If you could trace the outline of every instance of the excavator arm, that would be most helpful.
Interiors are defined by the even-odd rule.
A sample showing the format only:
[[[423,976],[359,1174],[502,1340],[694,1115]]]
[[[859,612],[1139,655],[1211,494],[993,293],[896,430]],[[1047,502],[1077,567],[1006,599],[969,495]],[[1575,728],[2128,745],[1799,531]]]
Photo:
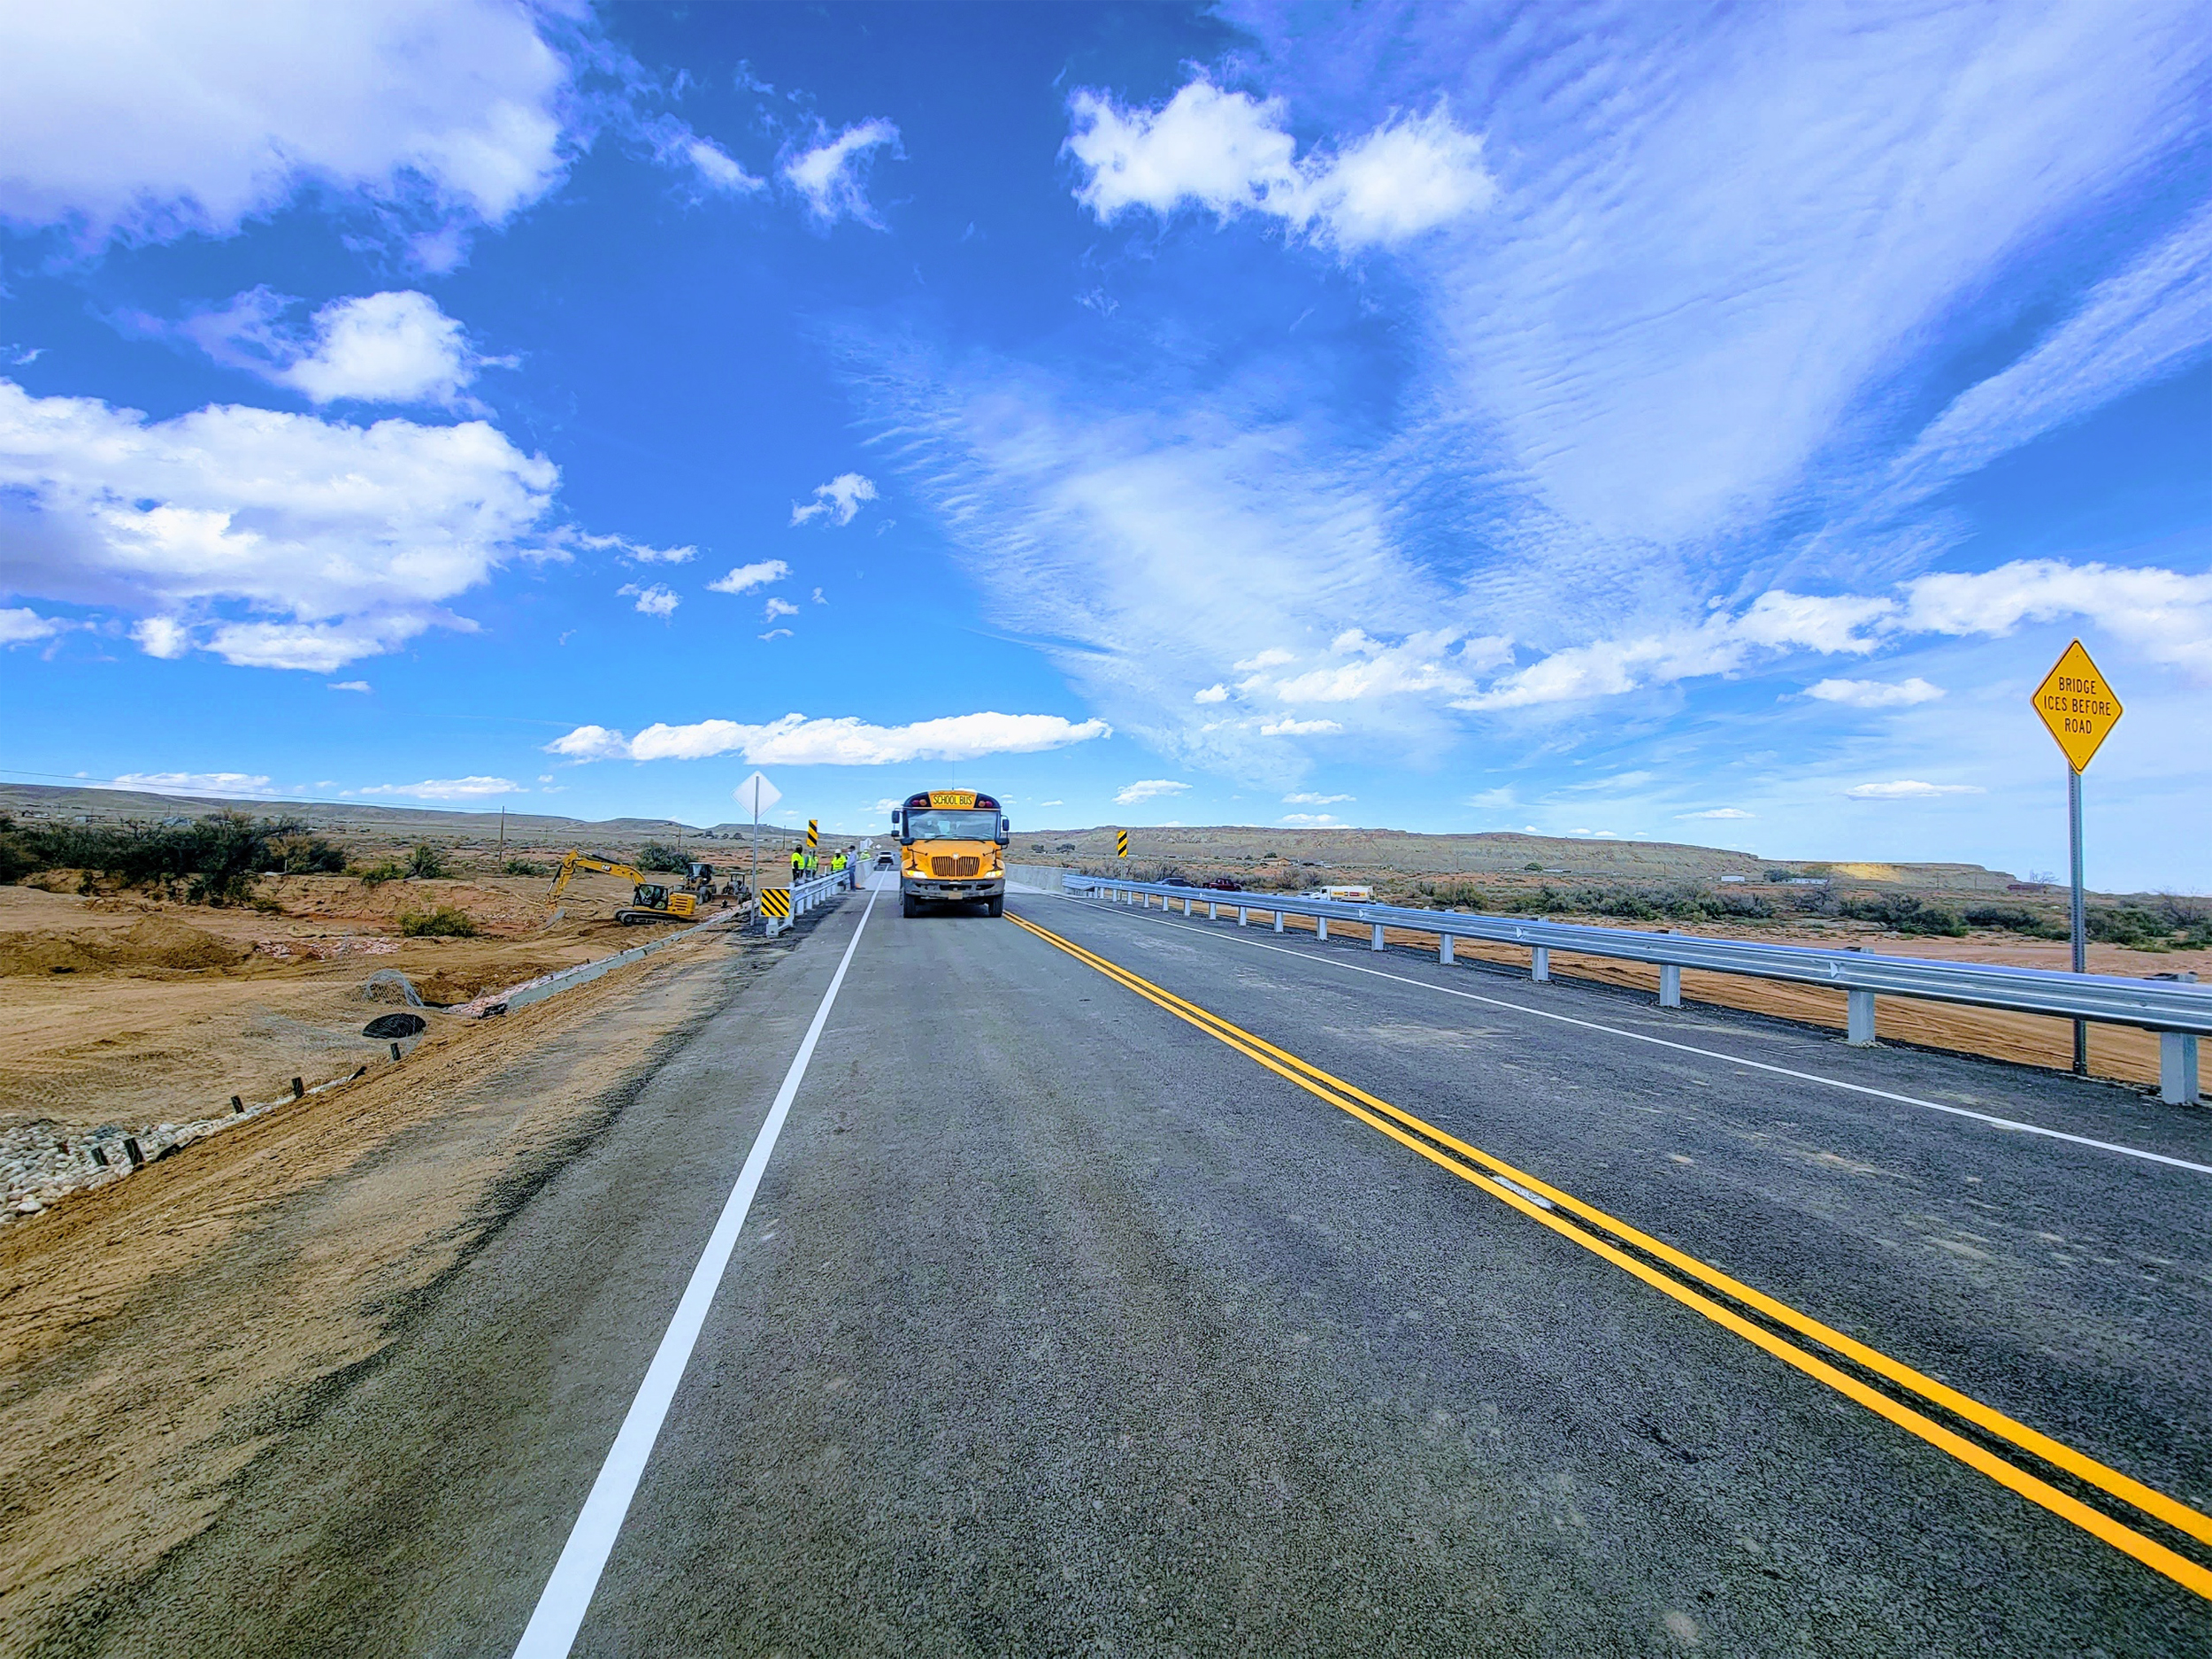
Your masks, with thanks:
[[[547,902],[549,912],[577,871],[605,873],[633,883],[635,892],[633,903],[617,913],[623,921],[691,918],[695,912],[696,898],[688,892],[670,895],[664,885],[649,881],[644,872],[632,865],[571,850],[561,862]]]
[[[593,872],[605,873],[639,884],[645,884],[645,874],[634,867],[617,862],[592,856],[572,850],[562,860],[549,896],[549,903],[557,902],[574,874],[580,870]]]

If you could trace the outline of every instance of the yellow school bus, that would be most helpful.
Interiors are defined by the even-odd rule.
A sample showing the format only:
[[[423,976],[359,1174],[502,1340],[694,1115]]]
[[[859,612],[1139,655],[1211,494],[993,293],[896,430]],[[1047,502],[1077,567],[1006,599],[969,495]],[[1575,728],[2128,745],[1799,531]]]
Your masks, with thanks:
[[[901,847],[901,887],[904,916],[916,917],[926,904],[982,902],[991,917],[1002,915],[1005,887],[1004,850],[1010,839],[1010,825],[995,798],[972,791],[934,790],[910,795],[892,814],[892,826]]]

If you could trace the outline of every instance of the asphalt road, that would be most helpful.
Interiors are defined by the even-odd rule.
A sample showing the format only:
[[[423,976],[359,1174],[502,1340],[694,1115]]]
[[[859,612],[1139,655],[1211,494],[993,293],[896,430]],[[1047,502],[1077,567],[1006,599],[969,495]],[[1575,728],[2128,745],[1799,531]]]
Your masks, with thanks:
[[[898,915],[895,893],[869,917],[592,1594],[578,1653],[2174,1654],[2212,1650],[2212,1602],[1532,1217],[1490,1185],[1457,1177],[1011,920]],[[1779,1023],[1389,953],[1037,896],[1009,909],[1429,1124],[2198,1510],[2212,1510],[2212,1176],[1747,1068],[1750,1059],[2212,1165],[2212,1120],[2107,1087],[1955,1057],[1842,1045]],[[384,1356],[270,1444],[221,1519],[103,1621],[56,1640],[57,1651],[510,1654],[530,1618],[867,902],[848,898],[696,1035],[405,1325]],[[2201,1566],[2212,1549],[1969,1428],[1967,1439]]]

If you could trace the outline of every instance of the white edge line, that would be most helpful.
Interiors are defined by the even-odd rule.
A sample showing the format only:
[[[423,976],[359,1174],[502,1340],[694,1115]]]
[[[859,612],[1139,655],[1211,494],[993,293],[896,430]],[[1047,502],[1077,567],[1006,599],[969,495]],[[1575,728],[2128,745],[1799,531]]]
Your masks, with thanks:
[[[876,888],[871,897],[755,1141],[635,1396],[516,1648],[516,1659],[562,1659],[572,1647],[695,1343],[777,1141],[872,909]]]
[[[1190,923],[1169,920],[1162,916],[1164,925],[1188,931],[1207,932],[1210,937],[1367,974],[1509,1010],[1770,1073],[1976,1121],[2011,1132],[2047,1138],[2211,1176],[2211,1165],[2011,1119],[1701,1048],[1381,971],[1357,964],[1333,961],[1313,952],[1271,945]],[[1061,895],[1068,902],[1078,902],[1072,895]],[[1253,904],[1248,909],[1265,910],[1264,904]]]

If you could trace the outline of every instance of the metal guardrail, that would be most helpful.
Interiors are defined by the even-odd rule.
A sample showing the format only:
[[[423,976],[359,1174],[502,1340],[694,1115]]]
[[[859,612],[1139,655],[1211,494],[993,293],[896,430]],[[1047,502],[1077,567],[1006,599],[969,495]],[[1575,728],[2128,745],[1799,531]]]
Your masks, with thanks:
[[[765,928],[772,936],[794,925],[798,918],[841,891],[854,888],[856,872],[849,869],[842,872],[827,872],[807,880],[789,884],[790,905],[788,917],[764,916]]]
[[[1847,1042],[1863,1047],[1874,1041],[1874,998],[1879,995],[2140,1027],[2161,1033],[2162,1098],[2178,1103],[2198,1099],[2198,1039],[2212,1033],[2212,987],[2173,979],[2149,979],[1887,956],[1813,948],[1266,894],[1227,892],[1071,874],[1064,879],[1069,892],[1141,904],[1182,901],[1186,915],[1201,903],[1216,918],[1225,904],[1244,926],[1254,910],[1272,915],[1278,933],[1286,914],[1314,918],[1324,939],[1331,921],[1370,928],[1371,949],[1382,950],[1386,926],[1437,935],[1440,961],[1450,962],[1455,938],[1524,947],[1531,950],[1532,979],[1548,981],[1551,950],[1654,964],[1661,970],[1661,1005],[1680,1007],[1680,972],[1684,968],[1824,987],[1847,992]]]

